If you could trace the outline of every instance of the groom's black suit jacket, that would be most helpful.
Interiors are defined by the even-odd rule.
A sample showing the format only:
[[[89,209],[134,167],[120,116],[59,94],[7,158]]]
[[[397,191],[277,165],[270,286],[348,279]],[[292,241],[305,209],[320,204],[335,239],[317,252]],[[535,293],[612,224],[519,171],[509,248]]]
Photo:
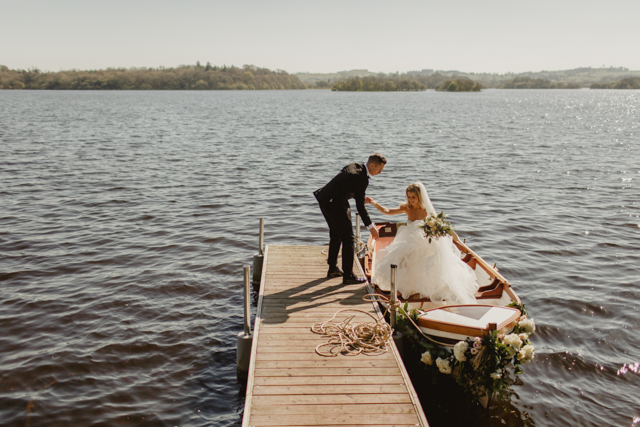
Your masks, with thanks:
[[[314,192],[315,197],[321,205],[326,205],[337,202],[341,205],[345,205],[348,209],[348,199],[355,198],[357,210],[361,217],[365,226],[369,226],[372,222],[365,207],[365,192],[369,182],[367,170],[363,163],[351,163],[343,168],[331,181],[322,188]]]

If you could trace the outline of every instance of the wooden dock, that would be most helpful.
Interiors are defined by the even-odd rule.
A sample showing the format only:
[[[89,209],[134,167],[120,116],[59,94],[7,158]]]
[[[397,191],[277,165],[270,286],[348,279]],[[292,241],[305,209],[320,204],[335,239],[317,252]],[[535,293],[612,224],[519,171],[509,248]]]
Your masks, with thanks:
[[[268,245],[265,251],[258,306],[256,315],[242,427],[257,426],[429,426],[395,345],[387,353],[377,356],[356,355],[352,356],[322,357],[315,352],[316,346],[329,341],[326,337],[310,332],[315,323],[329,320],[339,309],[354,308],[377,314],[374,305],[361,299],[366,292],[366,285],[343,285],[341,278],[327,279],[326,246],[280,246]],[[358,314],[351,322],[372,322],[371,318],[365,314]],[[363,274],[356,260],[357,269]]]

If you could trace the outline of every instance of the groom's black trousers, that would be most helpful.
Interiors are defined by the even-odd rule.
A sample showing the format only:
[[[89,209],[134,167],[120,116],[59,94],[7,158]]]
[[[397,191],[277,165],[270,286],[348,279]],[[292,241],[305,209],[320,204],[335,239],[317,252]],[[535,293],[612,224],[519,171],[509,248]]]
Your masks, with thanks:
[[[354,238],[350,206],[348,200],[334,200],[326,203],[320,203],[320,207],[329,227],[330,239],[328,257],[327,261],[330,267],[336,266],[338,254],[341,244],[342,246],[342,269],[345,276],[353,275],[354,252],[353,247]]]

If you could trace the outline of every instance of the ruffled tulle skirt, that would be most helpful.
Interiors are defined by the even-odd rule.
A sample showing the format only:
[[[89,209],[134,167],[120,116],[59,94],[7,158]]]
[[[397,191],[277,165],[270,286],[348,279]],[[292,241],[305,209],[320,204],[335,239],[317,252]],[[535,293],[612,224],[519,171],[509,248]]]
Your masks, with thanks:
[[[399,293],[406,298],[414,294],[429,298],[434,302],[445,302],[449,305],[456,304],[476,304],[475,295],[479,287],[474,271],[460,259],[461,253],[453,243],[451,236],[440,237],[429,242],[419,227],[422,221],[413,221],[404,226],[400,227],[394,240],[388,247],[378,252],[376,256],[375,274],[372,278],[372,282],[378,285],[381,289],[386,291],[390,290],[391,264],[397,264],[396,287]]]

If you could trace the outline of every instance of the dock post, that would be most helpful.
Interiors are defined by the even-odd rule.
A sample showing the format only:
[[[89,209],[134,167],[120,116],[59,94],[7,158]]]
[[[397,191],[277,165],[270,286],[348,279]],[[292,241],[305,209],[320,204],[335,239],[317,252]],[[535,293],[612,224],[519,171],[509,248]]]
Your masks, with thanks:
[[[263,216],[260,220],[259,248],[259,253],[255,255],[253,259],[253,276],[252,281],[254,285],[259,285],[261,279],[264,257],[263,249],[264,245],[264,219]]]
[[[397,268],[397,264],[391,264],[390,294],[390,302],[389,300],[390,308],[390,324],[391,328],[395,330],[396,322],[396,309],[395,305],[397,300],[396,281]]]
[[[239,333],[237,337],[237,376],[240,378],[246,378],[248,373],[250,362],[252,342],[251,328],[250,323],[251,318],[250,305],[251,304],[249,287],[250,285],[250,266],[246,265],[244,267],[244,331]]]
[[[393,332],[393,339],[399,352],[402,357],[403,355],[403,334],[396,330],[396,309],[395,305],[397,302],[397,291],[396,287],[397,269],[397,264],[391,264],[391,282],[390,305],[390,325]]]

